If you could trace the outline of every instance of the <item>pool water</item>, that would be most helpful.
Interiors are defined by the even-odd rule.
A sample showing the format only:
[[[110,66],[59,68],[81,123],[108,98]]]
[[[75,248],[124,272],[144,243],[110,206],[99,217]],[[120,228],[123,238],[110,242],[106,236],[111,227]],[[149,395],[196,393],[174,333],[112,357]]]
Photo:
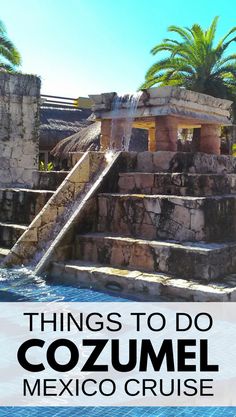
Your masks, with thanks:
[[[33,272],[26,268],[22,268],[10,270],[2,269],[0,267],[0,302],[33,302],[37,301],[42,302],[110,302],[118,302],[135,300],[135,298],[129,297],[121,297],[117,294],[106,292],[108,293],[101,292],[86,288],[77,287],[70,285],[50,283],[40,277],[36,277]]]
[[[121,296],[117,294],[105,293],[86,288],[81,288],[69,285],[50,283],[44,279],[39,277],[35,277],[31,271],[25,268],[10,270],[0,269],[0,302],[33,302],[37,301],[46,302],[105,302],[119,302],[136,301],[136,298]],[[75,417],[174,417],[236,417],[236,407],[138,407],[134,408],[126,407],[67,407],[5,407],[0,407],[0,417]]]
[[[67,408],[63,407],[57,408],[54,407],[22,408],[5,407],[7,408],[0,408],[0,416],[9,417],[13,416],[20,417],[99,417],[173,417],[236,417],[236,408],[230,407],[201,407],[197,408],[191,407],[147,407],[143,408],[139,407],[135,408],[123,407],[115,408],[117,407],[73,407]]]

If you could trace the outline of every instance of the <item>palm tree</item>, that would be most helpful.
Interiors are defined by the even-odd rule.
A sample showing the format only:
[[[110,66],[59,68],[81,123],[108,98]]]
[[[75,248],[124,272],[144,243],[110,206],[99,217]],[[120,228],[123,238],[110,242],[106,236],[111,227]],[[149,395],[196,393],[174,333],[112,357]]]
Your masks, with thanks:
[[[234,101],[233,113],[236,120],[236,54],[232,54],[226,55],[226,52],[232,42],[236,42],[236,27],[234,27],[215,45],[215,39],[218,17],[215,17],[208,29],[204,31],[200,25],[195,24],[190,28],[183,28],[176,26],[170,26],[167,30],[179,36],[181,40],[171,39],[164,39],[163,42],[155,46],[150,52],[154,55],[164,52],[169,54],[166,57],[161,59],[150,67],[145,76],[145,81],[140,89],[148,88],[155,85],[164,86],[182,86],[191,90],[221,98],[230,99]],[[195,129],[193,141],[196,148],[199,137],[199,133]]]
[[[235,26],[214,46],[215,36],[218,19],[218,17],[215,17],[209,28],[205,32],[199,24],[195,24],[190,28],[183,28],[176,26],[170,26],[167,30],[180,36],[180,41],[173,39],[164,39],[162,43],[153,47],[151,53],[155,55],[163,51],[168,52],[168,56],[153,64],[146,74],[145,81],[141,88],[148,88],[156,84],[163,85],[183,86],[198,92],[209,94],[217,97],[226,98],[236,87],[236,54],[225,56],[225,53],[231,43],[236,40],[236,36],[232,37],[236,30]]]
[[[20,54],[10,39],[8,38],[5,26],[1,20],[0,22],[0,70],[6,71],[9,72],[14,72],[21,63],[21,58]]]

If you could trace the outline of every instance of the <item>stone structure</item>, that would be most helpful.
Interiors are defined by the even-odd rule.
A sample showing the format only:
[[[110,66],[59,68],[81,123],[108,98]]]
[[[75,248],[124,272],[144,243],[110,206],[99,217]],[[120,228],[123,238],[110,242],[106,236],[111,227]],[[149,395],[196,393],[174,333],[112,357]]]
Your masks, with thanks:
[[[120,293],[142,294],[145,299],[158,299],[166,296],[168,300],[209,301],[236,301],[236,243],[235,239],[236,229],[236,160],[229,156],[208,155],[203,153],[195,154],[161,151],[153,153],[149,152],[139,153],[120,153],[117,163],[109,173],[107,183],[97,196],[97,207],[93,213],[93,221],[85,226],[81,221],[74,227],[74,237],[71,241],[72,250],[70,257],[63,261],[60,257],[52,265],[51,276],[63,281],[88,285],[102,289],[116,290]]]
[[[148,89],[143,93],[134,114],[134,126],[149,129],[149,152],[88,152],[71,155],[72,168],[56,191],[15,244],[4,260],[3,265],[8,266],[19,264],[34,266],[36,274],[47,270],[53,279],[127,293],[139,293],[147,298],[168,297],[168,300],[209,301],[236,301],[236,157],[219,155],[219,143],[218,132],[220,124],[230,124],[230,102],[195,93],[179,88]],[[115,93],[93,96],[95,113],[102,121],[102,135],[101,144],[104,151],[108,149],[112,138],[118,151],[122,145],[127,107],[126,97],[115,113],[110,111]],[[201,126],[201,153],[176,153],[177,129],[182,126]],[[50,178],[37,175],[34,182],[38,184],[47,184],[53,187],[63,179],[55,176]],[[115,115],[117,121],[114,135],[112,124]]]
[[[177,151],[177,146],[178,128],[189,127],[201,127],[200,152],[216,154],[220,154],[219,126],[232,124],[230,118],[230,109],[232,102],[227,100],[223,100],[206,95],[186,90],[180,87],[161,87],[144,90],[139,100],[137,108],[134,115],[133,127],[148,129],[149,133],[149,151]],[[115,141],[116,149],[121,150],[122,138],[124,132],[123,127],[123,123],[128,114],[128,107],[127,109],[128,98],[124,95],[121,106],[114,115],[112,107],[117,93],[106,93],[99,95],[91,95],[90,97],[94,103],[93,110],[102,123],[101,132],[101,150],[105,150],[109,149],[112,128],[112,124],[116,118],[116,136]]]
[[[38,118],[39,112],[40,90],[40,79],[36,76],[20,74],[12,74],[0,72],[0,173],[0,187],[15,186],[23,186],[30,189],[33,185],[33,171],[38,169],[38,126],[39,122]]]
[[[69,282],[127,293],[135,293],[154,300],[161,297],[166,297],[170,300],[207,301],[236,301],[236,243],[235,239],[236,227],[236,159],[231,157],[205,154],[178,153],[167,151],[135,153],[116,153],[112,155],[98,152],[88,152],[82,156],[78,155],[79,160],[60,186],[23,234],[5,259],[4,264],[8,266],[16,264],[36,265],[36,272],[48,270],[51,277],[64,282]]]

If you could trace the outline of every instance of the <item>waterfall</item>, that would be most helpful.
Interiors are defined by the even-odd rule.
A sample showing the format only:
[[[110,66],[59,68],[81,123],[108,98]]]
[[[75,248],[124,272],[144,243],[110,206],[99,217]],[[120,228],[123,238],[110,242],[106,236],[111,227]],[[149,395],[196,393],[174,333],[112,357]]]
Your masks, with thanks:
[[[112,112],[112,124],[111,129],[110,150],[119,150],[128,151],[129,149],[130,142],[132,131],[132,126],[138,104],[142,92],[138,92],[133,94],[117,95],[113,101]],[[118,117],[121,109],[126,111],[125,117],[122,117],[122,121]],[[121,147],[117,146],[116,142],[116,138],[122,136],[122,140]]]

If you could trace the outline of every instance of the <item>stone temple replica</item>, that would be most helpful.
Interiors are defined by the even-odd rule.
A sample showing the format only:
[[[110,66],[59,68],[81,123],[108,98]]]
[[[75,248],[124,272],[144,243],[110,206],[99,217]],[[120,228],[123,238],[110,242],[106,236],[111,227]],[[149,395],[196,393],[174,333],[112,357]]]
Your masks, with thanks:
[[[236,159],[231,156],[220,155],[219,129],[223,125],[231,124],[230,115],[231,102],[192,92],[181,88],[165,87],[146,90],[135,100],[126,94],[121,98],[115,93],[90,96],[94,103],[93,110],[97,119],[101,120],[101,151],[72,154],[73,168],[59,180],[58,173],[45,173],[44,178],[36,173],[34,182],[28,192],[34,192],[47,184],[54,184],[48,201],[31,215],[24,230],[8,242],[8,248],[2,261],[4,266],[28,265],[38,273],[47,272],[52,279],[125,293],[138,294],[145,300],[236,301]],[[177,152],[177,134],[180,127],[197,127],[201,129],[199,153]],[[132,127],[147,129],[149,133],[148,150],[140,153],[127,151],[128,138]]]
[[[220,154],[220,139],[219,137],[221,125],[226,125],[231,124],[229,115],[229,111],[232,101],[218,99],[205,95],[183,89],[179,87],[162,87],[160,88],[152,88],[143,92],[137,104],[137,107],[132,115],[134,120],[133,127],[147,129],[149,133],[148,148],[149,152],[164,151],[177,152],[177,140],[178,128],[197,127],[201,127],[200,152],[215,154]],[[112,121],[117,120],[115,128],[115,148],[121,150],[122,136],[124,132],[124,125],[127,117],[129,117],[129,111],[125,97],[119,108],[116,112],[112,111],[112,104],[116,97],[116,93],[96,95],[90,96],[95,103],[94,110],[97,116],[102,122],[102,129],[101,150],[109,149],[110,145],[110,138],[112,134]]]

